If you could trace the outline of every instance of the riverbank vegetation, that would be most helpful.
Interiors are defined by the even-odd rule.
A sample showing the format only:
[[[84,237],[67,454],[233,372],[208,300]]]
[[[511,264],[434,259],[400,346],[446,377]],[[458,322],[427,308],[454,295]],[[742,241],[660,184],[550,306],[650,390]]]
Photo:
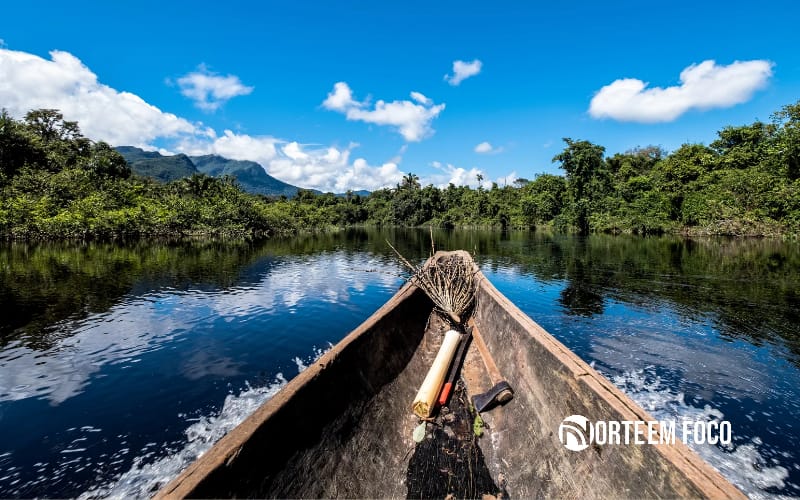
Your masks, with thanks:
[[[725,127],[710,145],[686,144],[671,153],[653,145],[607,156],[604,147],[582,140],[564,139],[564,149],[552,159],[564,170],[564,175],[543,174],[517,180],[511,185],[474,188],[450,185],[445,188],[421,185],[417,176],[410,173],[395,187],[377,190],[366,196],[350,193],[340,196],[301,191],[291,199],[245,193],[231,177],[218,178],[196,174],[167,183],[133,175],[124,158],[107,144],[82,137],[77,122],[66,121],[57,110],[33,110],[22,121],[0,112],[0,233],[8,239],[55,239],[193,235],[273,235],[356,225],[527,228],[546,226],[558,231],[599,232],[771,235],[800,233],[800,101],[775,112],[770,123],[756,122],[748,125]]]
[[[556,299],[566,314],[587,317],[602,314],[607,307],[624,302],[646,308],[659,303],[684,311],[714,310],[720,332],[726,338],[746,340],[757,345],[781,340],[791,353],[789,359],[800,367],[800,334],[795,327],[800,321],[800,249],[796,244],[775,239],[687,239],[676,236],[645,238],[599,234],[587,238],[543,231],[452,231],[433,229],[437,247],[468,249],[512,270],[514,275],[531,277],[560,291]],[[357,274],[372,274],[381,264],[359,265],[358,252],[366,251],[380,262],[397,265],[395,253],[385,244],[388,239],[413,262],[419,262],[430,254],[429,229],[360,228],[257,241],[215,239],[114,242],[110,241],[15,243],[0,246],[0,307],[15,314],[0,315],[0,347],[16,339],[33,349],[47,350],[63,339],[64,329],[46,327],[69,319],[71,323],[92,314],[103,313],[134,291],[144,296],[187,287],[206,291],[253,286],[294,260],[306,261],[323,254],[337,254]],[[761,324],[759,329],[742,329],[741,324]]]

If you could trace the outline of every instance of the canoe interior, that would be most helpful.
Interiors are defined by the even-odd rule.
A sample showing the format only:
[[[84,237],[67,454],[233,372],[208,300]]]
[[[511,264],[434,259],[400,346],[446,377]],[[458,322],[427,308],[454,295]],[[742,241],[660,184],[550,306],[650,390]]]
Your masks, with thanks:
[[[564,449],[558,437],[559,426],[565,417],[576,414],[586,416],[590,421],[655,420],[602,376],[518,309],[482,276],[476,298],[475,319],[495,360],[515,390],[515,397],[509,404],[485,414],[484,418],[492,430],[490,441],[483,446],[489,468],[495,474],[503,474],[511,497],[652,498],[745,498],[740,492],[684,444],[666,445],[594,445],[581,453]],[[486,386],[485,377],[473,377],[468,370],[466,375],[474,391],[481,392]]]
[[[408,496],[407,479],[416,448],[411,434],[420,421],[410,411],[411,403],[441,340],[446,324],[431,314],[433,305],[421,290],[407,285],[374,315],[229,434],[179,478],[158,494],[169,497],[256,497],[307,498]]]
[[[433,305],[421,290],[407,285],[373,315],[158,493],[161,498],[204,497],[327,497],[443,497],[449,493],[457,497],[501,496],[606,498],[611,497],[743,497],[723,477],[682,444],[651,446],[596,446],[582,452],[567,451],[558,440],[558,426],[567,415],[580,414],[592,420],[653,420],[641,408],[516,308],[478,272],[478,287],[473,315],[500,370],[515,390],[514,400],[483,415],[487,428],[480,439],[474,436],[467,396],[488,389],[490,384],[476,347],[469,347],[460,383],[449,409],[427,425],[426,438],[418,445],[411,436],[420,421],[409,408],[448,326],[433,310]]]

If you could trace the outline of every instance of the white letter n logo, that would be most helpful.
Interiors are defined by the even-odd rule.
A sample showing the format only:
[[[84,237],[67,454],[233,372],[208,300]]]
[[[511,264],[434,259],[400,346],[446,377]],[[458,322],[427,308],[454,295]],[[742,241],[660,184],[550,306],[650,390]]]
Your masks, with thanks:
[[[559,438],[561,442],[568,450],[575,451],[581,451],[589,447],[592,441],[593,428],[587,418],[581,415],[572,415],[565,418],[562,422],[559,428]]]

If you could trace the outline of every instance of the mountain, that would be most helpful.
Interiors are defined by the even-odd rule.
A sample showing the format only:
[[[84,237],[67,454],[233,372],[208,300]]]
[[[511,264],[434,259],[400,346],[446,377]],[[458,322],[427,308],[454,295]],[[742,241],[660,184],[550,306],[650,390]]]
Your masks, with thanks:
[[[163,158],[164,156],[155,151],[146,151],[137,147],[129,146],[120,146],[113,148],[122,155],[129,164],[131,164],[137,161],[145,159],[152,159]]]
[[[244,190],[251,193],[276,196],[283,195],[290,197],[296,195],[299,188],[281,181],[269,175],[260,164],[252,161],[231,160],[217,155],[192,156],[191,158],[196,168],[201,172],[213,177],[220,177],[224,175],[229,175],[235,177]]]
[[[216,155],[210,155],[191,157],[181,154],[170,156],[164,156],[157,152],[146,151],[132,146],[120,146],[115,148],[126,160],[135,174],[151,177],[163,182],[167,182],[192,175],[196,173],[203,173],[213,177],[220,177],[224,175],[230,175],[234,177],[244,190],[251,193],[272,196],[284,195],[288,197],[294,196],[299,188],[281,181],[271,176],[257,163],[250,161],[240,161],[227,159]]]

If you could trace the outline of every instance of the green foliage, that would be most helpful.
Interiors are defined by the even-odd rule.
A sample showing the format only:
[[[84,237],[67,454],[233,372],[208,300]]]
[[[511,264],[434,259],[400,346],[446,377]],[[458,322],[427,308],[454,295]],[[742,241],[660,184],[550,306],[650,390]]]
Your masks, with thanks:
[[[24,165],[43,165],[46,160],[44,151],[34,142],[22,123],[16,121],[3,109],[0,113],[0,186],[4,185],[9,179],[16,175]]]
[[[534,181],[528,183],[522,187],[521,206],[524,218],[528,225],[532,226],[549,222],[561,212],[563,208],[567,187],[566,181],[563,177],[547,174],[537,175]]]
[[[138,175],[143,176],[150,177],[162,182],[170,182],[198,174],[198,170],[188,156],[181,154],[172,156],[152,158],[143,158],[130,164],[132,171]]]
[[[582,234],[590,232],[589,215],[595,208],[596,201],[603,196],[607,188],[607,180],[608,174],[603,156],[605,148],[586,141],[574,141],[569,138],[563,138],[566,145],[565,149],[553,158],[552,162],[560,162],[562,167],[566,172],[569,201],[567,208],[567,214]]]
[[[773,125],[776,131],[770,153],[770,163],[774,166],[776,171],[791,180],[800,179],[800,101],[794,104],[785,106],[773,115]]]
[[[768,147],[776,128],[774,125],[767,125],[757,121],[751,125],[738,127],[727,127],[718,132],[719,139],[711,143],[710,147],[716,151],[719,155],[718,163],[720,168],[735,169],[746,169],[754,165],[758,165],[765,160],[768,153]]]
[[[396,186],[365,194],[349,192],[341,196],[300,189],[295,189],[268,176],[259,165],[212,156],[191,158],[181,155],[169,157],[131,147],[115,148],[83,138],[76,122],[65,121],[57,110],[33,110],[22,121],[0,112],[0,233],[7,238],[101,238],[205,234],[240,236],[290,234],[300,231],[364,225],[385,226],[490,227],[506,229],[544,226],[560,231],[654,234],[669,232],[742,235],[796,234],[800,232],[800,103],[786,106],[773,115],[773,122],[723,128],[711,145],[685,144],[670,154],[654,145],[604,157],[604,148],[588,141],[565,138],[565,149],[553,158],[566,171],[564,176],[545,174],[517,179],[510,187],[492,184],[490,188],[448,185],[444,188],[421,185],[419,176],[408,172]],[[279,198],[249,193],[259,186],[272,193],[270,179],[284,192]]]
[[[24,121],[16,121],[4,112],[0,115],[0,164],[3,178],[0,184],[0,230],[7,238],[69,238],[151,236],[195,234],[267,235],[292,232],[303,226],[322,223],[322,217],[303,215],[301,222],[284,206],[242,191],[232,177],[213,178],[196,172],[192,166],[192,174],[167,184],[160,184],[150,179],[132,175],[129,165],[119,153],[104,142],[95,143],[83,137],[76,123],[65,121],[56,110],[37,110],[28,113]]]

